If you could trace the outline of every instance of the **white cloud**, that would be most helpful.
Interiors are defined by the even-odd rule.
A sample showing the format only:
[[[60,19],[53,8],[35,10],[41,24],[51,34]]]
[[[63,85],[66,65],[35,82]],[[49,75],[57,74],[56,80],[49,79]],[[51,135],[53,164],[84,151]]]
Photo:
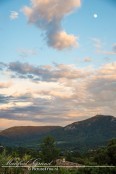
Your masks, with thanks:
[[[25,58],[32,56],[36,56],[37,54],[37,50],[35,49],[20,49],[18,50],[20,57]]]
[[[100,54],[109,55],[116,55],[116,45],[115,42],[112,46],[112,50],[105,50],[103,47],[104,43],[102,43],[102,41],[100,39],[96,38],[92,38],[93,44],[96,50],[95,49],[96,53]]]
[[[77,41],[77,37],[76,37],[73,35],[67,34],[62,28],[61,23],[64,17],[72,12],[81,5],[81,0],[43,0],[32,0],[31,8],[26,6],[26,7],[22,8],[24,13],[28,18],[29,23],[35,24],[36,26],[44,31],[45,31],[46,38],[47,42],[48,45],[57,49],[60,50],[71,47],[75,46]]]
[[[107,55],[116,55],[116,51],[111,51],[101,50],[97,50],[97,53]]]
[[[19,17],[19,13],[15,11],[11,11],[10,14],[10,16],[9,16],[11,20],[14,20],[18,18]]]

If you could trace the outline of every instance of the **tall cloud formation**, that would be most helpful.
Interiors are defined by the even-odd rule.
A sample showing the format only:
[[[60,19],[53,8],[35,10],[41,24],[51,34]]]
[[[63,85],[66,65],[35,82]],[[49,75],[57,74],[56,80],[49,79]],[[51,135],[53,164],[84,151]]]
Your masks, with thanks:
[[[28,17],[29,24],[30,23],[35,24],[37,27],[44,31],[45,31],[46,38],[48,46],[50,46],[56,49],[61,50],[71,47],[78,46],[77,39],[74,35],[67,34],[62,28],[61,24],[62,20],[64,17],[72,12],[81,5],[81,0],[40,0],[31,0],[32,4],[31,8],[26,6],[23,9],[24,14]]]

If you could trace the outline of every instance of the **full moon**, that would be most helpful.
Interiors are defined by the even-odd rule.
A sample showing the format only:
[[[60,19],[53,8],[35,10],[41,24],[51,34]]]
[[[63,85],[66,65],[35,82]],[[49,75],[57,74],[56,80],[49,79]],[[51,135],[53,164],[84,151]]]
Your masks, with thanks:
[[[93,17],[96,18],[99,16],[96,14],[94,14]]]

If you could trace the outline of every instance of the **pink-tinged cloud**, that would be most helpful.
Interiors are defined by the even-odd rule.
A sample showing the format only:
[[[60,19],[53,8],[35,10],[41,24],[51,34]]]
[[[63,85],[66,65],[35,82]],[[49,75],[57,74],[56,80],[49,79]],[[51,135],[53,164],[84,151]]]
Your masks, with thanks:
[[[109,114],[115,116],[116,100],[116,63],[108,63],[103,65],[99,68],[93,68],[88,66],[84,68],[75,66],[71,64],[67,65],[63,64],[55,64],[53,65],[35,66],[27,63],[13,62],[7,65],[6,71],[10,70],[12,76],[13,73],[15,75],[15,79],[11,77],[13,81],[13,85],[8,89],[2,89],[0,92],[0,110],[1,108],[0,117],[1,119],[18,120],[38,122],[42,124],[46,124],[49,122],[53,123],[66,124],[66,122],[70,122],[74,121],[78,119],[78,117],[85,116],[85,118],[96,114]],[[31,79],[29,75],[32,75]]]
[[[32,1],[31,7],[24,7],[23,10],[24,13],[28,18],[29,23],[31,23],[35,25],[42,30],[45,31],[46,38],[47,42],[48,45],[59,50],[65,49],[66,48],[78,46],[77,39],[77,37],[73,35],[67,34],[62,28],[61,23],[64,17],[69,14],[73,12],[76,8],[79,8],[81,4],[81,0],[40,0],[32,0],[31,3]]]
[[[0,88],[8,88],[13,84],[11,82],[0,82]]]

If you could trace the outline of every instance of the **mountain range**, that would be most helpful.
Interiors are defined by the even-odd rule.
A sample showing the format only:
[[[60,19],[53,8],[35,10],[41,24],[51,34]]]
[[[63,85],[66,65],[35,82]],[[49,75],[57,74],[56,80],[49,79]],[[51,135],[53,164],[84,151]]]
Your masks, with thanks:
[[[101,146],[105,145],[110,139],[116,138],[116,117],[115,117],[108,115],[97,115],[95,116],[90,118],[82,121],[75,122],[71,124],[64,127],[58,126],[24,126],[12,127],[4,130],[0,132],[0,142],[2,145],[13,146],[34,147],[39,147],[39,145],[43,139],[44,137],[49,136],[49,135],[54,137],[58,146],[61,148],[66,149],[77,149],[81,150],[86,149],[92,149]]]

